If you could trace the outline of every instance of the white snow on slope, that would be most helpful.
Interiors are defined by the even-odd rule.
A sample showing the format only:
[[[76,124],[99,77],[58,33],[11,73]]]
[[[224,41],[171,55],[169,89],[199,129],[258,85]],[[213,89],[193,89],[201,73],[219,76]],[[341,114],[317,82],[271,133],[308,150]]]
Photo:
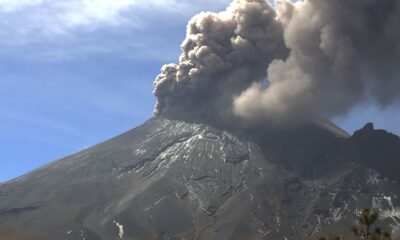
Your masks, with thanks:
[[[119,232],[118,234],[120,239],[122,239],[124,235],[124,226],[118,222],[114,220],[113,222],[116,226],[118,228]]]

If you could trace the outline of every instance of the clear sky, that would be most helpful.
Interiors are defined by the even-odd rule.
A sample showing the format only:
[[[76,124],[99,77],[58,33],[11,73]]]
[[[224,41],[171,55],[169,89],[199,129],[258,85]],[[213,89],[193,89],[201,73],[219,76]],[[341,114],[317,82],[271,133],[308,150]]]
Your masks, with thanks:
[[[0,164],[0,183],[30,171],[51,161],[93,145],[139,125],[151,116],[155,100],[152,94],[153,79],[157,75],[162,64],[177,61],[180,51],[180,44],[184,37],[186,24],[192,15],[203,10],[222,10],[230,1],[226,0],[59,0],[0,0]],[[379,127],[400,134],[400,121],[399,104],[383,110],[369,104],[357,108],[346,116],[337,117],[334,121],[350,132],[363,126],[365,122],[372,121]]]

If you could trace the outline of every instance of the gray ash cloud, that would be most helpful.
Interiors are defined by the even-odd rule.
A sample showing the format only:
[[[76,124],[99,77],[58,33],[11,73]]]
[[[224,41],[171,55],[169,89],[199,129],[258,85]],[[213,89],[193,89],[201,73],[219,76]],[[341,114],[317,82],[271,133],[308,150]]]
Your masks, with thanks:
[[[371,99],[382,106],[390,105],[399,95],[400,85],[399,77],[400,61],[400,2],[395,0],[306,0],[295,4],[288,1],[281,1],[273,7],[263,0],[234,0],[225,12],[217,13],[201,13],[193,18],[188,25],[186,38],[182,45],[182,53],[178,64],[165,65],[155,81],[154,93],[157,98],[155,114],[178,114],[191,111],[218,117],[235,115],[243,119],[252,120],[267,120],[278,123],[290,121],[297,121],[319,117],[331,117],[345,113],[358,103]]]

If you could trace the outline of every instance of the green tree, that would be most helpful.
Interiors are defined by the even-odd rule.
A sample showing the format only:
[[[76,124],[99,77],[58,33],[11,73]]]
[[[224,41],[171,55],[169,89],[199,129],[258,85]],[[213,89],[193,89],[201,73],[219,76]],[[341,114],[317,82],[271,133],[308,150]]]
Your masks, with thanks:
[[[375,226],[376,222],[379,218],[378,210],[375,209],[371,210],[369,208],[365,208],[357,218],[358,224],[351,226],[351,230],[356,237],[367,240],[392,240],[391,232]],[[340,237],[336,236],[330,239],[332,240],[340,240]],[[329,240],[325,237],[321,237],[317,240]]]
[[[383,230],[382,228],[378,227],[374,227],[375,224],[379,217],[379,213],[376,209],[370,210],[369,208],[365,208],[357,218],[358,222],[359,223],[351,227],[351,231],[353,232],[355,236],[362,238],[360,239],[373,240],[391,240],[391,233],[387,230]]]

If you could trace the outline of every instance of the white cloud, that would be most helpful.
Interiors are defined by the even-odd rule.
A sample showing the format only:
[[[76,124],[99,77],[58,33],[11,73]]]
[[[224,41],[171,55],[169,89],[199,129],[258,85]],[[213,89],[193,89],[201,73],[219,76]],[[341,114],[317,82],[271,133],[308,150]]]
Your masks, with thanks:
[[[45,58],[56,57],[53,59],[67,59],[95,53],[101,53],[134,47],[135,51],[142,49],[137,47],[149,45],[144,39],[159,38],[161,33],[156,30],[168,25],[184,25],[190,16],[200,11],[222,9],[229,4],[230,0],[106,0],[0,0],[0,56],[5,54],[10,56],[23,55],[28,58],[38,56]],[[183,33],[185,28],[181,27]]]
[[[82,1],[73,1],[66,3],[67,2],[60,3],[57,7],[60,11],[60,20],[64,21],[66,25],[71,27],[76,26],[89,25],[93,23],[102,23],[106,22],[111,23],[117,23],[119,20],[119,13],[124,9],[128,8],[132,6],[134,2],[132,1],[126,1],[116,0],[112,1],[92,0],[84,0]]]
[[[42,3],[44,1],[42,0],[0,0],[0,9],[4,11],[11,12],[19,9],[25,7],[38,5]]]
[[[196,0],[192,1],[162,0],[149,0],[145,1],[139,0],[60,0],[56,1],[52,0],[0,0],[0,13],[3,19],[12,19],[17,16],[20,18],[31,20],[28,25],[32,27],[32,25],[40,26],[44,28],[61,29],[88,26],[92,26],[100,27],[104,24],[116,25],[121,24],[133,23],[132,19],[137,15],[141,15],[145,12],[151,16],[161,12],[169,12],[173,14],[185,15],[201,9],[208,10],[202,6],[213,9],[217,6],[225,6],[230,1],[226,0],[213,1],[211,0],[202,1]],[[17,28],[22,28],[21,24]]]
[[[115,25],[123,23],[125,19],[121,15],[122,12],[128,10],[134,6],[138,6],[136,0],[60,0],[56,1],[52,0],[0,0],[0,15],[3,19],[3,23],[7,22],[8,26],[12,26],[15,34],[25,35],[33,33],[47,35],[64,34],[77,28],[88,27],[92,30],[105,25]]]

